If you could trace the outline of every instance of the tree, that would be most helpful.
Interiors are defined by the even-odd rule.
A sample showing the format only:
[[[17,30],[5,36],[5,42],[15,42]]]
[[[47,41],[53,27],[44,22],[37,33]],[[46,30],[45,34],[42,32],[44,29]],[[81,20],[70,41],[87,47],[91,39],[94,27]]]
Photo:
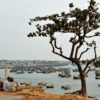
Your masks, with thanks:
[[[100,68],[100,58],[98,59],[94,62],[94,66]]]
[[[69,3],[70,11],[69,13],[62,12],[61,14],[55,14],[42,17],[37,17],[33,19],[30,19],[29,25],[33,24],[31,23],[33,22],[42,21],[46,21],[49,23],[43,25],[37,24],[36,27],[37,30],[34,32],[28,34],[28,37],[40,36],[45,37],[49,37],[50,41],[51,42],[49,42],[52,48],[52,52],[57,55],[60,56],[65,59],[70,61],[75,64],[78,68],[81,80],[81,88],[79,92],[81,95],[86,96],[87,96],[86,84],[85,75],[85,74],[89,72],[90,68],[90,65],[94,62],[100,57],[97,56],[96,49],[96,41],[93,40],[93,41],[88,42],[88,39],[93,38],[99,36],[100,36],[100,32],[98,31],[93,31],[100,28],[100,13],[98,12],[98,8],[96,7],[96,3],[94,0],[90,0],[89,5],[87,9],[82,10],[78,8],[73,8],[74,6],[73,3]],[[60,32],[62,34],[67,34],[67,35],[71,34],[71,37],[69,37],[69,43],[71,43],[71,46],[70,53],[68,56],[64,55],[63,50],[63,48],[57,44],[57,37],[54,35],[58,33],[56,32]],[[93,49],[94,57],[90,59],[86,59],[85,67],[84,69],[81,63],[83,55],[87,52],[89,52],[90,49]],[[80,48],[84,47],[84,50]],[[67,43],[66,46],[68,46]],[[72,11],[72,7],[73,9]],[[49,22],[50,21],[52,22]]]

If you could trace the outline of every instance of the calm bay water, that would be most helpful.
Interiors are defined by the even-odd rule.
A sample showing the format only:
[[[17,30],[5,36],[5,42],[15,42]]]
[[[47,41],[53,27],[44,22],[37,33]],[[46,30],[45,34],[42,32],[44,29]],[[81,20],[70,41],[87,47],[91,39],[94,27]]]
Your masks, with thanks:
[[[13,76],[15,80],[15,81],[22,82],[30,83],[30,82],[35,85],[36,85],[40,82],[47,82],[45,83],[52,85],[50,84],[54,85],[54,88],[50,89],[46,89],[45,87],[45,92],[50,93],[58,94],[62,94],[72,92],[80,89],[81,83],[80,85],[80,80],[73,80],[73,77],[69,78],[61,78],[58,76],[58,72],[54,73],[45,74],[41,73],[36,73],[36,72],[28,74],[26,71],[24,74],[9,73],[8,71],[8,75],[11,76]],[[87,82],[87,87],[88,95],[93,96],[99,99],[100,100],[100,87],[98,87],[98,84],[100,84],[100,80],[95,80],[95,73],[96,72],[92,71],[90,73],[89,71],[89,76],[90,77],[86,78]],[[62,84],[63,85],[71,85],[71,90],[65,90],[61,89]],[[4,71],[5,73],[4,69],[0,69],[0,75],[3,80],[4,78]],[[74,72],[74,74],[72,71],[72,76],[77,73]]]

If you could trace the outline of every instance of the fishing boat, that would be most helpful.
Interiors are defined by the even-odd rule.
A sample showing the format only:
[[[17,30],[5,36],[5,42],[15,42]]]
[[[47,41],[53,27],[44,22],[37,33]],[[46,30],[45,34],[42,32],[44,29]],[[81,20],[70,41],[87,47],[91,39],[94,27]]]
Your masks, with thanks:
[[[80,76],[73,76],[73,79],[80,79]]]
[[[36,70],[36,73],[42,73],[42,71],[40,70]]]
[[[10,69],[9,73],[10,72],[16,72],[18,70],[14,69]]]
[[[75,69],[71,70],[74,72],[79,72],[77,68]]]
[[[98,87],[100,87],[100,84],[98,84]]]
[[[95,73],[96,76],[100,76],[100,70],[96,70]]]
[[[59,72],[59,76],[62,77],[71,77],[71,75],[60,74]]]
[[[44,82],[40,82],[39,84],[38,82],[38,85],[45,86],[48,84]]]
[[[21,82],[20,85],[25,85],[26,83],[25,82]]]
[[[52,85],[47,85],[46,88],[54,88],[54,86]]]
[[[33,73],[33,71],[31,70],[29,70],[28,73]]]
[[[61,86],[62,89],[69,90],[71,89],[71,86],[69,85],[64,85],[66,86]]]
[[[24,71],[23,70],[20,70],[16,71],[16,74],[24,74]]]
[[[66,70],[68,71],[64,71],[58,74],[60,77],[71,77],[71,73],[70,70]]]
[[[32,86],[32,84],[30,83],[26,83],[25,86]]]
[[[100,79],[100,76],[96,76],[95,79]]]
[[[76,75],[78,76],[73,76],[73,79],[80,79],[80,75]],[[88,75],[88,74],[84,74],[84,75],[87,79]]]
[[[96,76],[100,76],[100,73],[96,73]]]

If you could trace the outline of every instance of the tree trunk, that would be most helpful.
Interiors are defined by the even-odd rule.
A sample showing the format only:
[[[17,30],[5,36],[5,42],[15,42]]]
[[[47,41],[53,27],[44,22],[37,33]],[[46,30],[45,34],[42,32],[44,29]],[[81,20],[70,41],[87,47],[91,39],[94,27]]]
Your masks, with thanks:
[[[87,96],[86,83],[85,77],[80,64],[77,63],[77,66],[80,74],[81,84],[81,89],[80,94],[83,96]]]

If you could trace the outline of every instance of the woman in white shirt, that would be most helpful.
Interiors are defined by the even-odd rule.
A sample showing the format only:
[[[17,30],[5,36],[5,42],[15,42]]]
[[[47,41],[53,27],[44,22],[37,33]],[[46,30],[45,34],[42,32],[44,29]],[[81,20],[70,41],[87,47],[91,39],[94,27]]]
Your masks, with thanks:
[[[3,91],[4,91],[8,92],[9,90],[10,84],[9,80],[10,82],[10,77],[7,77],[7,80],[3,82]]]

